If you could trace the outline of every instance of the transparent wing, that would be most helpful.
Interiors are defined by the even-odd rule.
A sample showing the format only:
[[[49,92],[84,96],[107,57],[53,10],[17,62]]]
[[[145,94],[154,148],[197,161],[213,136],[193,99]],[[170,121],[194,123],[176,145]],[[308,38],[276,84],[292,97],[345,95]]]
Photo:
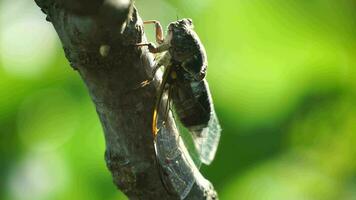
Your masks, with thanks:
[[[179,137],[176,137],[171,133],[167,131],[169,129],[162,127],[158,132],[155,144],[156,156],[159,163],[161,172],[161,176],[163,183],[168,191],[179,196],[180,199],[184,199],[188,195],[192,188],[195,182],[194,174],[192,169],[194,169],[193,162],[189,159],[191,158],[184,156],[188,153],[184,153],[186,150]],[[180,143],[180,149],[176,147],[177,142]],[[168,122],[166,122],[166,127]]]
[[[170,89],[167,90],[168,85],[166,85],[170,72],[171,66],[167,66],[164,73],[160,89],[157,98],[153,118],[152,130],[155,137],[154,143],[156,155],[156,159],[159,167],[161,179],[168,192],[178,195],[180,199],[184,199],[189,193],[195,182],[194,173],[193,174],[194,165],[180,137],[176,137],[175,133],[167,130],[177,130],[169,126],[175,126],[174,122],[169,121],[171,113],[169,109],[170,95]]]
[[[201,162],[200,154],[197,149],[196,147],[195,140],[193,139],[191,131],[186,128],[180,121],[178,115],[177,117],[177,113],[173,112],[173,114],[175,121],[176,125],[178,128],[180,135],[180,136],[183,140],[184,144],[187,149],[188,152],[197,168],[200,168],[201,166],[202,160]]]
[[[213,107],[211,95],[206,81],[196,82],[184,82],[182,85],[174,84],[176,88],[172,90],[172,84],[167,91],[166,84],[169,76],[168,75],[172,66],[167,66],[165,70],[155,108],[153,124],[153,130],[155,137],[154,146],[155,144],[156,158],[158,163],[162,181],[168,191],[177,195],[183,200],[189,193],[195,182],[194,172],[200,165],[201,161],[209,165],[214,158],[219,141],[221,130]],[[165,113],[169,107],[170,95],[164,95],[164,91],[179,93],[184,93],[189,98],[184,98],[180,100],[176,98],[173,102],[181,111],[178,115],[178,119],[190,119],[181,124],[184,129],[180,129],[179,135],[167,130],[176,130],[175,124]],[[187,126],[189,120],[194,120],[190,117],[199,110],[205,119],[208,118],[208,122],[203,119],[204,123],[196,123],[197,126]],[[195,101],[192,107],[186,106],[189,101]],[[190,148],[189,154],[186,146],[193,146],[196,148]],[[169,111],[167,115],[173,115]],[[185,81],[183,78],[179,81]],[[177,122],[180,120],[174,120]]]
[[[208,84],[206,80],[202,80],[197,86],[193,86],[201,93],[205,93],[208,98],[209,105],[210,109],[210,117],[208,123],[204,125],[196,127],[190,127],[188,128],[192,135],[194,142],[196,148],[200,157],[201,161],[205,164],[209,165],[212,161],[214,159],[219,142],[221,133],[221,128],[218,120],[216,115],[212,99]]]

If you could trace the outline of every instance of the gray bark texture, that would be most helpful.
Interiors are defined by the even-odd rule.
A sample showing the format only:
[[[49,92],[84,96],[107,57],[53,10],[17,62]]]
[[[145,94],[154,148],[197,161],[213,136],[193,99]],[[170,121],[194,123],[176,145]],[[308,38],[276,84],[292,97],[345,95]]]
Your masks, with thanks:
[[[152,114],[158,81],[145,87],[136,89],[140,82],[148,79],[154,63],[152,55],[144,48],[139,48],[134,45],[146,41],[143,30],[143,24],[132,2],[127,0],[34,0],[47,16],[46,20],[52,23],[60,39],[67,58],[71,66],[78,71],[89,91],[91,98],[94,103],[103,128],[106,144],[105,161],[112,175],[114,184],[131,199],[180,199],[178,188],[173,188],[180,183],[174,177],[178,172],[184,175],[182,188],[186,187],[185,183],[193,183],[193,185],[184,199],[217,199],[217,195],[212,185],[202,176],[197,168],[193,165],[184,145],[180,142],[179,135],[171,115],[165,127],[164,136],[170,145],[161,146],[162,152],[166,151],[168,167],[164,168],[156,158],[151,129]],[[175,155],[169,163],[169,152],[175,150]],[[167,177],[163,181],[161,175],[165,173]]]

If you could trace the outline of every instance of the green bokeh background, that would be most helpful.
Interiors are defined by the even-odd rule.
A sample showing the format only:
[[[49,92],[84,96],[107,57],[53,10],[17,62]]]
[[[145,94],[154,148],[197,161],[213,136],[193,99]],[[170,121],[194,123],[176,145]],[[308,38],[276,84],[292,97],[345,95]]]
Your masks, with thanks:
[[[220,146],[214,164],[202,168],[202,172],[214,185],[218,191],[221,199],[264,200],[356,200],[356,92],[356,1],[352,0],[174,0],[137,0],[136,4],[143,19],[159,19],[164,26],[178,18],[189,17],[193,19],[196,29],[207,50],[209,62],[208,79],[223,130]],[[104,161],[104,138],[94,107],[78,74],[69,67],[57,36],[51,24],[45,21],[45,17],[33,1],[22,1],[0,0],[0,200],[49,200],[84,199],[89,200],[104,199],[108,200],[127,199],[122,193],[116,190]],[[146,28],[149,39],[153,41],[153,29]]]

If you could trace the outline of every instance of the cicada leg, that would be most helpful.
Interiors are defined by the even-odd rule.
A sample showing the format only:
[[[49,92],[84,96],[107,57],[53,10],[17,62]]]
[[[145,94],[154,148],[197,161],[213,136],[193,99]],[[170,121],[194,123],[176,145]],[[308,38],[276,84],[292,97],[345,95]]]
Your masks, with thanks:
[[[165,125],[166,121],[167,121],[170,109],[171,101],[171,96],[173,87],[170,84],[169,87],[167,91],[167,100],[165,110],[164,118],[162,124],[163,125]]]
[[[146,80],[141,82],[135,89],[143,88],[144,87],[148,85],[153,81],[158,70],[160,68],[163,66],[168,66],[170,62],[171,57],[169,53],[166,52],[156,63],[154,67],[153,66],[151,74],[152,73],[150,78]]]
[[[155,31],[156,41],[159,45],[157,47],[152,43],[140,43],[135,45],[138,47],[140,47],[147,46],[149,51],[152,53],[160,53],[168,50],[170,45],[166,42],[165,41],[162,27],[159,21],[155,20],[149,20],[142,23],[147,24],[155,24]],[[157,63],[153,69],[152,74],[152,78],[148,80],[146,80],[140,83],[140,85],[138,88],[144,87],[150,84],[154,78],[155,74],[159,68],[163,65],[165,66],[167,65],[162,64],[160,59]]]
[[[148,50],[152,53],[160,53],[168,50],[170,45],[166,43],[163,43],[157,46],[157,47],[152,43],[141,43],[134,45],[138,47],[147,46],[148,48]]]
[[[158,91],[158,93],[156,97],[155,108],[154,106],[152,125],[152,133],[155,139],[159,130],[157,126],[158,120],[159,109],[164,91],[170,74],[171,72],[171,65],[168,65],[165,70],[163,75],[162,82]]]
[[[163,29],[159,21],[155,20],[150,20],[142,22],[145,24],[155,24],[155,31],[156,41],[158,44],[162,44],[164,41]]]
[[[158,63],[153,67],[152,72],[152,77],[149,79],[142,82],[141,82],[139,87],[142,88],[140,87],[144,87],[150,84],[154,79],[155,75],[158,70],[162,65],[159,63]]]

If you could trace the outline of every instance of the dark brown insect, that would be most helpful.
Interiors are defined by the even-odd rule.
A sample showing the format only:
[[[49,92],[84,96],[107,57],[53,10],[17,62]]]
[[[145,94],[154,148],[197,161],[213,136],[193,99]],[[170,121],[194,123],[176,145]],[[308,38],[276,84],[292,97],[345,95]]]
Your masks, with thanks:
[[[173,105],[176,117],[192,136],[195,148],[198,153],[200,161],[206,164],[210,164],[214,158],[217,148],[219,142],[221,129],[215,112],[207,81],[205,79],[208,62],[206,52],[198,36],[194,30],[192,19],[182,19],[169,24],[166,38],[164,38],[162,28],[159,22],[154,20],[144,22],[144,24],[153,23],[156,28],[156,36],[157,48],[153,43],[143,44],[137,44],[137,46],[148,46],[150,53],[164,53],[157,62],[153,70],[153,75],[160,67],[164,66],[164,71],[161,84],[158,93],[153,113],[152,132],[157,143],[156,138],[159,131],[158,124],[159,112],[163,95],[167,92],[168,101],[165,111],[168,115],[170,103]],[[160,156],[156,149],[157,158]],[[163,122],[167,116],[163,116]],[[151,82],[147,81],[144,84]]]

